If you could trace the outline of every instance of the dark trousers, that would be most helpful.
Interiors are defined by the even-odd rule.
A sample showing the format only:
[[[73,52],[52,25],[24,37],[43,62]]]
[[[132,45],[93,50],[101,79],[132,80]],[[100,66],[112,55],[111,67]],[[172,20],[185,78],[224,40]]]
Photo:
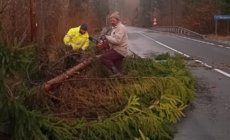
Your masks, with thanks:
[[[79,64],[82,56],[81,56],[80,52],[79,54],[73,54],[68,56],[64,58],[65,69],[68,69],[73,67]]]
[[[116,67],[118,71],[122,72],[122,64],[123,60],[125,57],[118,53],[118,52],[114,50],[110,50],[106,52],[100,57],[100,59],[103,63],[104,65],[110,69],[113,67]]]

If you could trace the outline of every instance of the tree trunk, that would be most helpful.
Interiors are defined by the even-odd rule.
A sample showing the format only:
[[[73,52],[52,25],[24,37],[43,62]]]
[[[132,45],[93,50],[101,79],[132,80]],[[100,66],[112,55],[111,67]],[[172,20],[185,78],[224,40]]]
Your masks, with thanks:
[[[31,41],[35,41],[37,38],[37,25],[38,27],[37,22],[37,13],[36,0],[30,0],[30,14],[31,28]]]
[[[0,132],[0,140],[10,140],[10,136],[7,134],[3,132]]]
[[[74,67],[68,70],[64,73],[54,78],[49,81],[44,85],[44,89],[45,91],[49,91],[56,86],[60,85],[63,82],[68,79],[72,78],[74,74],[75,76],[76,72],[78,72],[82,70],[88,66],[93,62],[94,58],[90,58],[88,59]]]

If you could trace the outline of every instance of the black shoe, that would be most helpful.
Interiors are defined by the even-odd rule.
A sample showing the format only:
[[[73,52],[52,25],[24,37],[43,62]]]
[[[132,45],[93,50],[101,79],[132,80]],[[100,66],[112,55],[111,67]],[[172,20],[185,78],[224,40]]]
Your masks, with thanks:
[[[122,75],[116,68],[117,67],[112,67],[111,69],[113,73],[114,74],[110,76],[110,78],[119,77],[123,76]]]

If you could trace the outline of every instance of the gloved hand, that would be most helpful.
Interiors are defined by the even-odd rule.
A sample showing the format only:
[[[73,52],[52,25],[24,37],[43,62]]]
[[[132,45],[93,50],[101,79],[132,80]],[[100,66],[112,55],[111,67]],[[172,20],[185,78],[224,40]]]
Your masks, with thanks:
[[[106,40],[106,39],[105,35],[104,35],[100,37],[100,40]]]
[[[98,48],[102,48],[103,42],[99,42],[97,45]]]
[[[85,51],[84,50],[83,48],[79,48],[78,51],[80,54]]]
[[[69,45],[65,45],[66,50],[71,50],[72,48],[72,46],[68,44]]]

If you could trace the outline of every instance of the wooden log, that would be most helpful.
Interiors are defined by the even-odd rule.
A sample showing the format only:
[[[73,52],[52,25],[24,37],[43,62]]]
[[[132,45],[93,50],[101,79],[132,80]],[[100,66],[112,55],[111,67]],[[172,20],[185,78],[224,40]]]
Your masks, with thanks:
[[[93,58],[88,58],[88,59],[81,63],[68,70],[64,73],[52,79],[45,83],[44,87],[43,87],[46,92],[47,90],[47,92],[51,90],[53,88],[59,85],[66,80],[69,79],[78,72],[82,70],[88,66],[94,61],[92,60],[96,60]]]

